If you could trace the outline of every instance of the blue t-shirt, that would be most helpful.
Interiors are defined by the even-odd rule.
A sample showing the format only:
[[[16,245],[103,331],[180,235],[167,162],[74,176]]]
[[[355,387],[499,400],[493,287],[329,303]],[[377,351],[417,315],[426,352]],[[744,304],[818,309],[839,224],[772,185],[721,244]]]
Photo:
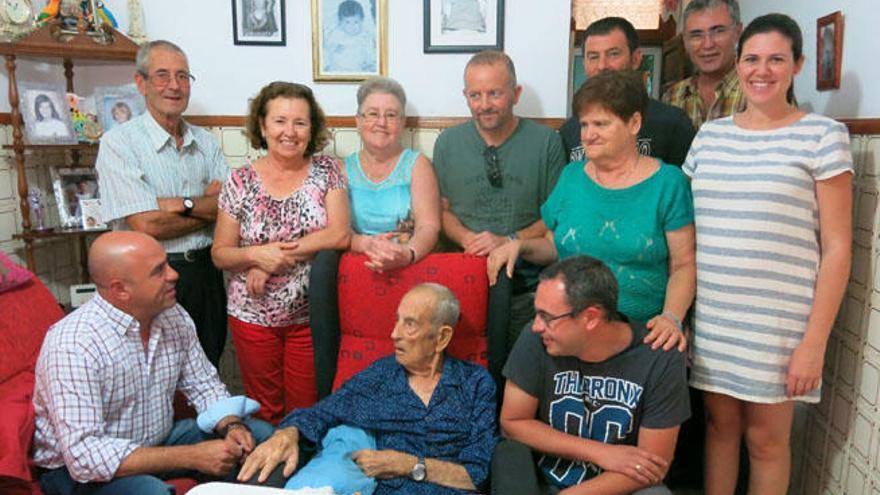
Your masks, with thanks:
[[[618,310],[632,319],[646,321],[662,312],[668,278],[668,248],[665,233],[679,229],[694,222],[693,203],[689,182],[679,168],[662,163],[655,173],[638,184],[622,189],[607,189],[595,183],[584,171],[585,161],[576,161],[565,167],[556,186],[541,210],[543,220],[554,235],[554,243],[561,260],[576,255],[589,255],[606,263],[615,275],[619,286]]]
[[[359,160],[359,152],[352,153],[345,161],[346,172],[348,177],[353,229],[356,233],[364,235],[374,235],[401,230],[401,226],[411,219],[411,190],[412,170],[420,153],[410,149],[404,149],[391,173],[381,182],[373,182],[364,173]]]

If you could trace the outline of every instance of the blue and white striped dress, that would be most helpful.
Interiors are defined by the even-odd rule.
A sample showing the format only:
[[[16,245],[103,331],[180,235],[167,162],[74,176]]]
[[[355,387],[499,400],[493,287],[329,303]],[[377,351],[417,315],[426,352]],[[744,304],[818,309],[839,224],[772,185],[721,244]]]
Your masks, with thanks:
[[[731,117],[705,123],[697,134],[682,169],[692,178],[697,246],[697,285],[694,353],[691,386],[757,403],[777,403],[787,400],[785,384],[790,356],[803,337],[812,305],[820,257],[818,208],[814,182],[854,171],[846,126],[817,114],[808,114],[789,126],[771,130],[749,130],[738,127]],[[796,400],[818,402],[821,394],[818,389]]]

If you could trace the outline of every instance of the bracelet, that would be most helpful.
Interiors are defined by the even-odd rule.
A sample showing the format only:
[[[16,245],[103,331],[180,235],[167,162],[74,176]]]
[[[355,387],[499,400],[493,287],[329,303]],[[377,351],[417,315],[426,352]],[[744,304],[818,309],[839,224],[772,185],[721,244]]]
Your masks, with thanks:
[[[409,246],[407,246],[411,254],[411,259],[409,265],[414,264],[416,260],[416,252],[414,248],[413,247],[408,245]]]
[[[679,331],[683,331],[682,321],[674,314],[670,311],[664,311],[661,316],[665,317],[673,322]]]
[[[225,438],[232,429],[242,428],[250,432],[252,431],[250,429],[244,422],[236,420],[230,422],[216,432],[220,437]]]

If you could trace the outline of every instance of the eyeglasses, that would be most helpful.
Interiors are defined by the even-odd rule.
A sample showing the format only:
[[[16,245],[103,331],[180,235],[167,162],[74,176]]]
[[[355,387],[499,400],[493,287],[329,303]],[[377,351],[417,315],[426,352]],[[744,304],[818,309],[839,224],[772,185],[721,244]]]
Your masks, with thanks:
[[[379,121],[382,117],[388,122],[396,122],[400,119],[401,115],[396,112],[390,111],[383,113],[374,110],[370,110],[359,115],[367,122],[373,123]]]
[[[500,167],[500,162],[496,147],[489,145],[484,151],[484,156],[486,164],[486,171],[489,182],[492,187],[499,188],[503,186],[502,173]]]
[[[553,315],[543,311],[539,310],[536,313],[536,318],[542,321],[544,325],[549,327],[553,322],[567,317],[572,317],[578,314],[574,311],[572,311],[558,315]]]
[[[173,74],[168,71],[160,70],[151,75],[147,74],[142,74],[144,78],[152,81],[155,86],[160,87],[164,87],[170,84],[171,80],[173,79],[181,86],[188,86],[196,81],[195,76],[188,72],[180,71]]]
[[[707,37],[712,39],[712,41],[716,41],[720,38],[726,35],[733,30],[734,25],[721,25],[719,26],[714,26],[707,31],[709,32],[700,30],[690,31],[685,34],[685,38],[688,43],[696,45],[701,44]]]

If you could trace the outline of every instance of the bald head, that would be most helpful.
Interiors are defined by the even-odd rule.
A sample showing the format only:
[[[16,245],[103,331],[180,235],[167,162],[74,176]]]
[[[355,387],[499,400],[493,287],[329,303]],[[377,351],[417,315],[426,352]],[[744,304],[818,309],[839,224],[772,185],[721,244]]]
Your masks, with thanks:
[[[91,277],[98,287],[108,287],[111,280],[125,278],[125,274],[129,272],[133,263],[150,251],[162,250],[161,245],[150,236],[143,233],[131,231],[114,231],[99,236],[91,245],[88,256],[88,268]]]

